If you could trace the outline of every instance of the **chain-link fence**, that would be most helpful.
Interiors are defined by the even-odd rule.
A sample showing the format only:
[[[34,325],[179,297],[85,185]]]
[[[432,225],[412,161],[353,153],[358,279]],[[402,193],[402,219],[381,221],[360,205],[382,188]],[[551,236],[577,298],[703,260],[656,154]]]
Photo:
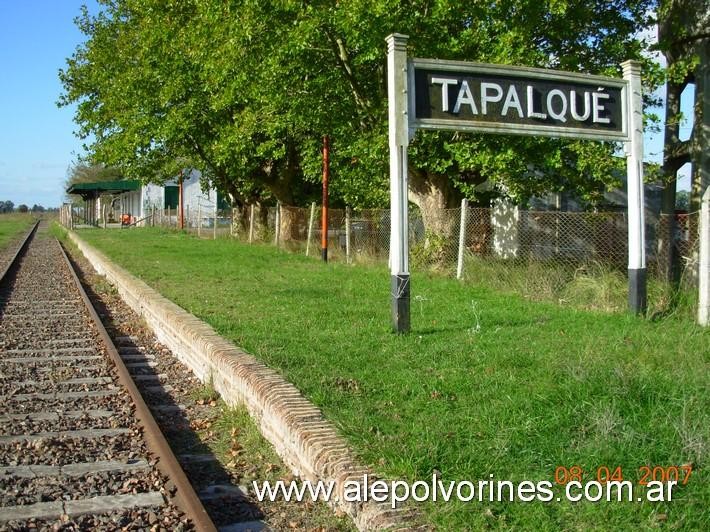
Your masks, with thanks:
[[[568,302],[590,308],[620,310],[626,308],[627,287],[626,280],[628,220],[625,212],[573,212],[524,210],[506,202],[491,208],[470,207],[446,209],[425,215],[416,207],[411,207],[409,219],[410,260],[412,270],[433,269],[497,289],[517,293],[532,299]],[[251,243],[269,243],[294,252],[320,257],[322,237],[322,210],[316,204],[306,208],[285,206],[271,207],[256,205],[228,210],[215,210],[213,204],[205,203],[185,211],[185,229],[204,238],[232,238]],[[652,311],[666,311],[677,301],[678,287],[689,294],[696,290],[698,255],[698,213],[655,218],[646,226],[646,252],[649,277],[649,303]],[[328,209],[327,238],[329,260],[357,263],[388,261],[390,231],[390,211],[386,209],[357,210]],[[155,225],[178,227],[180,214],[174,209],[156,213]],[[679,266],[674,272],[670,269],[669,248]],[[686,298],[690,307],[696,303],[691,294]]]

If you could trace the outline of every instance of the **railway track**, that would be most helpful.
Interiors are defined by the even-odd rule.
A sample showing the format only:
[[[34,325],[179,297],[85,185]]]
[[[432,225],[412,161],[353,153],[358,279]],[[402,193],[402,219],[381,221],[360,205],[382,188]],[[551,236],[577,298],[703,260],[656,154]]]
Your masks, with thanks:
[[[118,353],[90,303],[58,242],[49,235],[43,222],[34,229],[7,268],[0,268],[0,449],[0,530],[60,529],[127,530],[215,530],[149,412]]]

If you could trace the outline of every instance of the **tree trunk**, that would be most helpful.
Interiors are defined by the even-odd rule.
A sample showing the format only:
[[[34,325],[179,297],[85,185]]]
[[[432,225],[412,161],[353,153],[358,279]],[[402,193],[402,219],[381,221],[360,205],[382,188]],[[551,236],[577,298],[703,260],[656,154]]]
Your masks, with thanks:
[[[294,213],[289,211],[288,207],[292,207],[295,204],[293,187],[296,181],[298,170],[298,158],[294,143],[288,140],[287,147],[287,156],[285,160],[276,163],[271,162],[263,169],[266,176],[265,184],[275,199],[279,201],[284,207],[281,212],[281,218],[280,237],[282,241],[286,241],[293,240],[297,236],[294,232],[294,228],[298,226],[294,221]]]
[[[664,130],[664,150],[663,173],[666,180],[662,195],[661,214],[658,230],[658,240],[657,244],[659,276],[669,282],[677,282],[679,278],[679,259],[675,242],[675,214],[677,173],[680,168],[688,159],[687,154],[681,154],[683,145],[679,138],[680,112],[680,104],[681,96],[686,84],[669,83],[667,85],[666,108],[666,118]]]
[[[659,229],[659,273],[671,282],[677,282],[680,274],[679,261],[675,247],[675,219],[676,173],[686,162],[692,162],[693,168],[690,203],[691,212],[699,208],[701,194],[710,181],[710,169],[708,163],[710,112],[708,99],[702,95],[710,83],[708,71],[710,67],[709,33],[710,19],[705,0],[672,0],[661,4],[659,27],[659,43],[670,68],[695,54],[701,59],[694,72],[687,72],[683,80],[670,80],[667,85],[666,117],[664,141],[664,173],[668,181],[663,195],[662,212],[665,222]],[[696,83],[693,130],[690,140],[683,142],[679,138],[680,96],[687,83]]]
[[[433,174],[410,168],[409,173],[409,200],[418,206],[420,210],[426,234],[442,236],[447,238],[452,235],[457,218],[451,215],[444,210],[458,207],[462,196],[452,185],[450,179],[444,175]]]
[[[692,163],[692,181],[690,203],[691,212],[699,212],[703,194],[710,184],[710,97],[708,93],[710,89],[710,35],[697,42],[696,51],[699,58],[699,63],[694,72],[695,84],[695,92],[693,133],[691,141]]]
[[[281,209],[280,224],[280,236],[282,241],[299,240],[305,240],[306,236],[305,234],[306,224],[304,223],[303,214],[307,210],[296,207],[282,205]]]
[[[269,231],[268,230],[268,207],[263,202],[257,201],[254,203],[255,207],[254,232],[256,240],[263,240],[267,239]]]
[[[409,200],[418,206],[421,214],[424,230],[423,241],[419,240],[422,235],[416,235],[416,228],[410,223],[410,235],[415,235],[415,249],[422,253],[425,262],[440,263],[453,255],[457,240],[454,232],[459,217],[446,210],[459,206],[462,195],[452,186],[451,181],[447,176],[424,172],[410,167],[409,172]]]

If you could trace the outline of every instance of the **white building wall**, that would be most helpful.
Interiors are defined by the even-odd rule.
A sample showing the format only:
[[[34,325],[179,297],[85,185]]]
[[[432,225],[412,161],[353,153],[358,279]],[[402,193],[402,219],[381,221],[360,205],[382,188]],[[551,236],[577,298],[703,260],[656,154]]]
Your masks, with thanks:
[[[204,192],[201,189],[200,179],[202,175],[199,170],[193,169],[183,177],[183,203],[185,211],[186,222],[191,226],[195,226],[197,223],[198,212],[202,212],[203,220],[207,217],[212,218],[217,200],[217,193],[215,189],[210,189]],[[175,179],[166,183],[166,185],[177,185],[178,181]]]
[[[151,184],[143,185],[141,189],[141,212],[139,218],[144,218],[151,215],[154,207],[157,210],[161,210],[164,208],[165,200],[165,193],[163,185]]]
[[[193,169],[183,178],[183,202],[185,210],[186,221],[193,227],[197,222],[198,211],[202,211],[204,217],[212,218],[217,200],[217,191],[213,189],[203,192],[200,184],[201,172]],[[116,215],[130,214],[136,222],[151,215],[154,206],[158,211],[164,209],[165,203],[165,186],[151,183],[143,186],[138,190],[125,193],[120,196],[120,212]],[[177,178],[165,183],[165,185],[178,186]]]
[[[141,189],[132,191],[120,195],[121,203],[121,214],[128,214],[136,219],[140,219],[141,209]]]

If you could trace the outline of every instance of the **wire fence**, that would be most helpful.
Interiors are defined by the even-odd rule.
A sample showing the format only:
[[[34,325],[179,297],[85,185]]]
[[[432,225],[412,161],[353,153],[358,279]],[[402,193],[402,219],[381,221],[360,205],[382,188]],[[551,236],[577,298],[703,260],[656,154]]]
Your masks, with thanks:
[[[441,210],[425,217],[417,207],[411,207],[409,218],[410,261],[412,270],[431,269],[498,289],[517,293],[531,299],[573,303],[589,308],[618,311],[626,308],[627,229],[628,223],[626,212],[573,212],[524,210],[510,204],[500,203],[491,208],[467,207]],[[322,237],[321,207],[261,206],[216,210],[212,202],[200,200],[198,206],[184,211],[184,229],[203,238],[230,238],[251,243],[268,243],[290,251],[320,257]],[[654,218],[646,227],[646,253],[649,278],[649,303],[652,311],[665,312],[677,301],[678,287],[670,281],[677,277],[682,292],[697,292],[698,242],[699,213]],[[389,255],[390,213],[389,209],[354,210],[329,208],[327,224],[328,259],[351,263],[386,263]],[[154,212],[145,224],[178,228],[179,212],[167,209]],[[680,267],[675,274],[670,271],[669,252],[674,254]],[[689,295],[687,299],[690,313],[697,298]],[[671,221],[675,227],[671,234]]]

